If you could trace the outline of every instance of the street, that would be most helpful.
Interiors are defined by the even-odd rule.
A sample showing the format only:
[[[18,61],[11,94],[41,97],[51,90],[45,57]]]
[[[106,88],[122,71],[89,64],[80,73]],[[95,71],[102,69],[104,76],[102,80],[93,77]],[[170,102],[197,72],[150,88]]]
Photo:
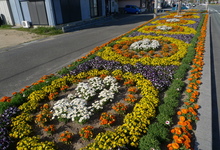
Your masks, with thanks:
[[[66,66],[77,59],[83,56],[97,46],[99,46],[122,34],[123,34],[153,18],[152,14],[141,14],[137,15],[129,15],[125,17],[117,19],[111,21],[98,26],[68,33],[52,37],[42,40],[35,41],[17,46],[16,48],[9,48],[0,52],[0,97],[5,96],[11,96],[11,92],[19,92],[22,88],[35,82],[44,75],[48,75],[57,71]]]
[[[219,134],[220,124],[219,122],[220,118],[220,65],[219,67],[220,61],[220,50],[219,52],[220,46],[220,41],[219,43],[220,35],[220,6],[218,5],[209,5],[210,19],[210,34],[211,40],[210,40],[211,60],[211,69],[212,89],[212,120],[213,126],[212,124],[213,138],[213,150],[218,149],[220,149],[220,132]]]

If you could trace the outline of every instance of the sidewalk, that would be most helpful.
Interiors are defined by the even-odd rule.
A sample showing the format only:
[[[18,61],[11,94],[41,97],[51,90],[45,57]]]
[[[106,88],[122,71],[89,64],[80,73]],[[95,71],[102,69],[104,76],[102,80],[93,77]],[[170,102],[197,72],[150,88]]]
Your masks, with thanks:
[[[206,40],[205,45],[205,49],[204,60],[205,64],[203,67],[203,73],[201,81],[203,83],[200,88],[200,94],[199,98],[198,103],[201,107],[198,111],[200,120],[196,123],[197,128],[196,126],[195,137],[196,137],[195,142],[195,150],[212,150],[212,106],[211,83],[211,69],[210,56],[211,58],[210,49],[210,18],[207,25]]]

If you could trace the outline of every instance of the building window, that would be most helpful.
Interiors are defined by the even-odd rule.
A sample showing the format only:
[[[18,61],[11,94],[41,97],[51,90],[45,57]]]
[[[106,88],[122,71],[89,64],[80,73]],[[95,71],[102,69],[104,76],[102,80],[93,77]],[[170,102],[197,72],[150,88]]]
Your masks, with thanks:
[[[98,7],[97,0],[90,0],[90,11],[91,17],[97,17],[98,15]]]

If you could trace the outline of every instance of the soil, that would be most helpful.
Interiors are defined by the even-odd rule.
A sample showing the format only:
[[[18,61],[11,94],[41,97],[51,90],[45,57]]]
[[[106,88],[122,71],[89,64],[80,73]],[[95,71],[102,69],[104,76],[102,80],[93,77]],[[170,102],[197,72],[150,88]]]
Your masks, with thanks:
[[[53,124],[55,125],[55,133],[51,135],[48,135],[44,130],[43,132],[43,128],[37,126],[37,124],[32,124],[32,126],[34,130],[34,135],[40,135],[41,139],[41,140],[46,141],[44,140],[56,142],[56,145],[57,149],[74,150],[78,150],[81,148],[86,147],[89,143],[93,142],[95,137],[101,132],[105,132],[105,131],[109,130],[113,131],[116,127],[123,124],[124,115],[116,113],[112,108],[113,105],[118,102],[123,103],[127,106],[128,106],[128,111],[127,109],[126,113],[131,113],[133,109],[134,105],[124,101],[125,96],[127,93],[127,87],[122,85],[122,83],[118,83],[120,84],[119,92],[115,95],[113,102],[108,103],[104,106],[103,110],[96,112],[93,116],[92,115],[90,120],[89,120],[84,124],[80,124],[76,122],[68,121],[67,123],[58,121],[58,119],[53,119],[55,120],[50,121],[48,125]],[[110,127],[104,127],[100,125],[100,123],[99,118],[102,112],[109,112],[113,114],[116,118],[116,122]],[[82,128],[88,125],[92,126],[94,127],[93,132],[94,134],[94,138],[89,141],[83,140],[78,134],[81,128]],[[65,131],[69,131],[73,133],[74,133],[74,135],[71,144],[65,144],[61,142],[60,141],[60,134]],[[56,101],[61,99],[67,97],[67,95],[71,93],[73,94],[75,89],[76,85],[72,85],[67,91],[63,92],[60,93],[58,97],[54,100],[47,102],[50,106],[54,106],[53,105]],[[141,98],[141,97],[138,93],[134,95],[139,99]],[[96,97],[92,98],[96,100]]]
[[[28,42],[42,38],[46,37],[43,35],[39,35],[32,33],[24,31],[20,31],[12,29],[0,29],[0,49],[3,48],[14,46],[16,46],[16,45]]]

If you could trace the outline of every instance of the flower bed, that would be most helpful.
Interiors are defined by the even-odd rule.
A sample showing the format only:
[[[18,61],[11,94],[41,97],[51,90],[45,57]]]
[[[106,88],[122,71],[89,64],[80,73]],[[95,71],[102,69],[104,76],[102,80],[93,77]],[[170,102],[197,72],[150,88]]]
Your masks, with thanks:
[[[23,89],[18,93],[13,93],[13,97],[2,97],[0,108],[2,114],[0,120],[2,125],[0,126],[4,138],[0,139],[0,149],[7,149],[10,147],[20,149],[30,149],[34,147],[38,149],[59,149],[64,147],[74,149],[115,149],[117,148],[162,149],[167,146],[170,149],[189,149],[193,147],[193,122],[198,119],[196,110],[200,107],[196,104],[199,94],[199,87],[203,62],[202,61],[207,16],[201,14],[197,15],[197,11],[190,14],[185,14],[182,18],[171,13],[171,14],[154,19],[121,36],[114,39],[92,50],[89,54],[68,66],[64,68],[55,75],[44,76],[37,82]],[[190,36],[186,41],[177,35],[183,35],[189,31]],[[191,70],[189,82],[184,80],[188,70]],[[185,84],[189,86],[186,89],[186,96],[182,100],[181,95],[185,88]],[[165,22],[166,27],[160,25]],[[196,18],[199,23],[194,22]],[[165,30],[171,30],[171,32],[163,31]]]

